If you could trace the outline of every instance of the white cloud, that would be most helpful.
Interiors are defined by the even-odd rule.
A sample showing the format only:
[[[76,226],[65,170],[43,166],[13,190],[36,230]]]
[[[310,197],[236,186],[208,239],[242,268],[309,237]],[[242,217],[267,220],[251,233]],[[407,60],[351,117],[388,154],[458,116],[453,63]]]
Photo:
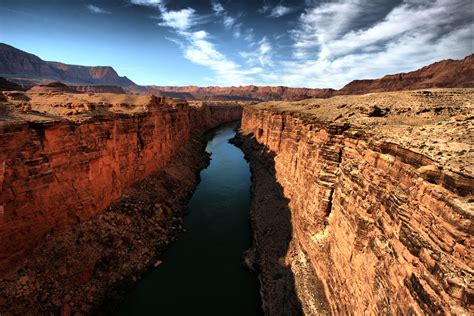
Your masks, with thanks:
[[[273,6],[273,7],[269,5],[264,5],[257,11],[260,13],[268,13],[268,16],[271,17],[277,18],[293,12],[293,9],[282,5]]]
[[[244,40],[246,40],[248,42],[253,43],[254,39],[254,29],[252,28],[248,28],[250,29],[246,29],[245,32]]]
[[[89,11],[96,14],[111,14],[111,12],[96,6],[91,4],[90,4],[86,6]]]
[[[234,18],[230,16],[224,16],[223,21],[224,26],[228,29],[232,28],[232,27],[235,23],[236,22],[235,18]]]
[[[196,32],[191,34],[185,34],[188,45],[184,46],[184,56],[186,58],[194,63],[207,67],[214,71],[216,75],[214,82],[221,85],[227,85],[248,84],[254,81],[248,76],[259,73],[263,71],[263,69],[256,67],[245,69],[233,61],[228,59],[227,57],[217,50],[213,44],[200,35],[196,36],[196,34],[201,32]]]
[[[291,8],[280,5],[278,5],[272,9],[269,15],[271,17],[280,17],[292,12],[292,10]]]
[[[264,37],[259,43],[258,51],[259,55],[258,57],[260,63],[263,67],[267,66],[271,66],[273,64],[271,55],[272,47],[270,43],[266,37]]]
[[[232,16],[227,13],[224,7],[220,3],[216,2],[212,3],[212,8],[215,13],[216,16],[218,16],[222,17],[222,22],[224,26],[227,30],[232,30],[232,34],[234,38],[239,39],[241,36],[241,31],[242,23],[237,23],[237,18]]]
[[[273,47],[266,37],[263,37],[261,41],[259,41],[255,50],[248,52],[239,52],[240,56],[245,59],[247,64],[253,66],[257,65],[267,70],[268,72],[268,68],[273,66],[273,61],[272,59],[273,55],[272,51]]]
[[[196,21],[195,10],[191,8],[188,8],[176,11],[172,11],[162,10],[162,16],[163,22],[158,25],[170,27],[179,31],[185,31],[195,24]]]
[[[286,83],[292,85],[308,85],[318,87],[333,87],[338,88],[355,79],[379,78],[387,74],[414,70],[431,63],[448,58],[463,58],[470,49],[470,42],[469,37],[473,38],[468,26],[450,33],[435,41],[432,35],[413,35],[407,34],[388,44],[386,48],[376,52],[349,54],[333,60],[323,59],[310,60],[303,62],[290,62],[286,65],[286,69],[292,69],[286,78]]]
[[[225,10],[223,6],[219,3],[213,3],[212,5],[213,11],[218,15],[222,15]]]
[[[199,39],[203,39],[207,36],[207,32],[206,32],[202,30],[200,31],[194,32],[193,34],[194,38]]]
[[[161,18],[162,22],[159,25],[171,28],[179,38],[167,38],[177,44],[183,52],[185,58],[196,64],[207,67],[215,73],[214,84],[223,85],[228,85],[249,84],[255,81],[251,76],[263,72],[262,68],[258,67],[244,68],[234,61],[230,59],[217,49],[215,45],[211,42],[209,34],[203,30],[195,30],[200,23],[201,18],[194,9],[188,8],[175,11],[168,10],[165,5],[160,3],[159,8],[162,14]],[[232,19],[227,19],[227,27],[234,28],[234,36],[239,36],[235,32],[240,32],[241,24],[236,24],[234,19],[226,15],[223,17]]]
[[[158,6],[163,3],[162,2],[161,0],[130,0],[130,1],[132,4],[148,6]]]

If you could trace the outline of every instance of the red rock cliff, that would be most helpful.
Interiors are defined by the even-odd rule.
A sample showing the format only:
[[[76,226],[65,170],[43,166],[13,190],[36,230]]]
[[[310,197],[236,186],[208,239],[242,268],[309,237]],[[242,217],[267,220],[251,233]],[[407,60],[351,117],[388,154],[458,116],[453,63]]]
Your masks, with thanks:
[[[159,170],[165,166],[181,146],[189,140],[192,133],[196,133],[224,122],[239,119],[242,111],[240,106],[190,107],[186,103],[168,104],[160,104],[156,98],[152,98],[146,111],[108,115],[98,115],[82,122],[76,122],[64,119],[42,120],[7,121],[0,125],[0,238],[0,262],[4,264],[30,247],[54,227],[68,225],[83,221],[96,214],[122,195],[125,188]]]
[[[293,272],[296,292],[306,315],[318,314],[318,295],[324,294],[331,313],[336,315],[349,314],[468,314],[473,312],[473,263],[472,209],[469,204],[472,197],[473,179],[468,173],[444,169],[435,160],[388,140],[373,134],[373,129],[350,124],[359,114],[352,112],[356,107],[363,108],[364,104],[343,98],[306,105],[306,109],[318,108],[324,109],[324,102],[333,102],[350,108],[347,123],[345,117],[330,121],[292,109],[290,105],[272,104],[244,108],[242,127],[244,133],[251,134],[262,147],[262,157],[273,157],[275,177],[282,189],[291,213],[292,240],[284,261]],[[448,134],[450,124],[463,126],[460,133],[471,124],[459,118],[444,126]],[[313,279],[323,285],[323,293],[315,293],[310,285]],[[366,115],[364,119],[373,123],[386,118],[370,118]],[[258,206],[258,200],[265,200],[259,196],[252,202]],[[311,269],[300,268],[309,265]],[[439,136],[432,133],[431,138]]]

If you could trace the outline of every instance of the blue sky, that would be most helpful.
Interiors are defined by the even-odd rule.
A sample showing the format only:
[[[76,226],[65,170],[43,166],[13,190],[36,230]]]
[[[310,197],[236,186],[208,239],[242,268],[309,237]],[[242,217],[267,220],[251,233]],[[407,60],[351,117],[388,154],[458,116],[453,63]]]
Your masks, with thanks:
[[[351,80],[380,77],[386,74],[413,70],[436,61],[448,58],[459,59],[473,53],[473,5],[471,0],[355,0],[249,1],[211,0],[189,1],[154,0],[27,1],[19,0],[0,0],[0,41],[37,55],[43,59],[81,65],[109,65],[139,84],[170,85],[282,85],[296,87],[339,88]]]

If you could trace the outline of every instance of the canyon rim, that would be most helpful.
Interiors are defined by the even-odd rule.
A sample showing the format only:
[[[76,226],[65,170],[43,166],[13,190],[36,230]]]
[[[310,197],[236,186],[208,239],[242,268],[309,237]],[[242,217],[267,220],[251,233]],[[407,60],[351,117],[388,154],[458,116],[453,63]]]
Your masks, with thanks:
[[[0,0],[0,231],[0,315],[325,315],[472,315],[474,311],[474,72],[472,4],[465,0],[323,1],[196,1],[142,0],[52,1]]]

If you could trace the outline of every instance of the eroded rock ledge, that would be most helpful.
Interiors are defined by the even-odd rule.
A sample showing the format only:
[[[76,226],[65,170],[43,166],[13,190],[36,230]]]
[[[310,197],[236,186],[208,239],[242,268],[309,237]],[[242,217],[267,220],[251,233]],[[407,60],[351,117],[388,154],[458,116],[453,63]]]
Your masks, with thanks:
[[[110,305],[148,268],[159,263],[156,258],[182,228],[181,219],[189,195],[195,187],[199,170],[207,164],[207,158],[200,135],[203,131],[225,122],[241,119],[242,106],[226,103],[201,103],[190,105],[185,102],[150,96],[99,94],[65,94],[60,91],[34,91],[28,93],[8,92],[1,95],[0,106],[0,210],[0,313],[88,313]]]
[[[310,315],[329,313],[336,314],[469,314],[473,312],[473,201],[473,128],[472,89],[460,89],[376,94],[287,103],[271,102],[245,108],[243,115],[241,143],[252,165],[254,181],[252,208],[255,257],[260,270],[265,311],[271,315],[304,313]],[[281,241],[276,250],[274,240]]]

